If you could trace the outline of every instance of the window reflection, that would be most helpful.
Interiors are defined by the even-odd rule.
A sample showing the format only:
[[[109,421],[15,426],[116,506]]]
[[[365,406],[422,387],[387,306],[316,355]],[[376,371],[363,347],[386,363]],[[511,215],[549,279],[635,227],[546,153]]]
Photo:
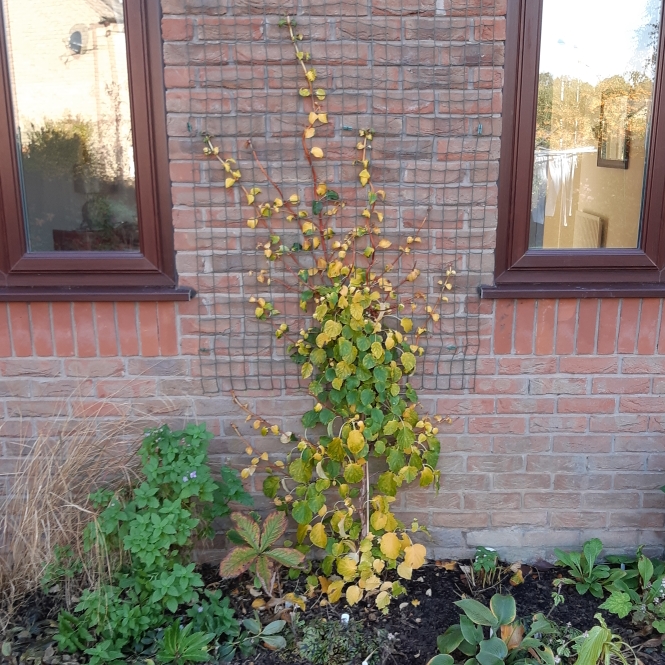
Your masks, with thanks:
[[[630,4],[617,0],[544,0],[533,180],[529,248],[565,248],[588,249],[604,247],[634,248],[638,245],[659,28],[661,0],[635,0]]]
[[[139,245],[124,20],[122,0],[3,0],[18,149],[20,157],[25,221],[30,251],[138,251]],[[35,17],[49,17],[46,22]]]

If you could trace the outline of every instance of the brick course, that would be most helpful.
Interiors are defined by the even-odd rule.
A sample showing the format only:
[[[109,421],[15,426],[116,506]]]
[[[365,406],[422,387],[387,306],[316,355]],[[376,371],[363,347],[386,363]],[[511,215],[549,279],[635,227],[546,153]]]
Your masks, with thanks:
[[[415,516],[430,528],[432,555],[464,555],[477,545],[495,546],[508,557],[551,557],[553,547],[577,547],[588,537],[600,536],[613,551],[630,551],[640,543],[660,547],[664,531],[665,485],[665,331],[661,299],[562,299],[473,301],[474,287],[492,280],[500,122],[505,2],[494,0],[419,0],[352,2],[343,1],[303,5],[302,31],[312,36],[314,54],[327,54],[317,71],[329,90],[328,110],[343,114],[355,126],[378,125],[375,153],[377,180],[382,180],[402,229],[413,229],[431,202],[429,265],[433,275],[454,259],[470,287],[460,306],[474,315],[479,333],[475,381],[462,390],[421,390],[424,405],[454,419],[442,432],[441,494],[406,489],[397,500],[402,515]],[[215,371],[223,377],[256,371],[253,359],[237,357],[219,330],[219,319],[236,339],[257,334],[255,321],[243,319],[248,286],[244,272],[260,265],[254,254],[255,237],[246,235],[237,192],[224,189],[218,165],[202,159],[200,143],[193,139],[188,124],[220,134],[222,150],[232,155],[249,136],[268,159],[281,159],[280,178],[296,183],[299,166],[293,135],[295,71],[275,26],[284,4],[270,1],[162,0],[175,236],[180,282],[195,287],[200,294],[190,303],[0,303],[0,436],[5,468],[19,452],[18,439],[37,435],[57,413],[82,418],[103,403],[102,418],[147,412],[177,423],[187,419],[205,421],[214,433],[213,459],[242,465],[245,445],[230,426],[243,421],[227,392],[213,393]],[[303,401],[293,373],[258,378],[241,398],[282,426],[296,428]],[[354,139],[337,133],[323,138],[330,159],[354,159]],[[330,176],[342,180],[341,192],[353,203],[355,170],[343,168]],[[280,443],[263,438],[256,445],[283,454]],[[259,474],[251,479],[254,491],[260,486]]]

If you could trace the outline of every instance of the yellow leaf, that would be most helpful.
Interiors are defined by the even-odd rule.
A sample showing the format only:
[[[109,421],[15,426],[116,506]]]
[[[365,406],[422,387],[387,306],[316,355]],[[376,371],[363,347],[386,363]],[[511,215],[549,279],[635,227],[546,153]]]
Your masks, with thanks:
[[[305,130],[304,135],[305,138],[308,139],[312,138],[315,134],[315,129],[312,127],[310,127]]]
[[[405,554],[404,563],[408,565],[413,569],[418,569],[424,564],[426,557],[426,548],[420,544],[416,544],[405,548]]]
[[[225,183],[226,188],[228,188],[232,187],[235,183],[236,182],[235,178],[231,177],[227,177],[229,178],[226,178]]]
[[[348,581],[352,579],[356,576],[357,570],[357,564],[355,560],[350,556],[346,556],[337,560],[337,572],[344,578]]]
[[[324,89],[319,88],[319,89],[316,90],[315,93],[318,99],[321,100],[325,99],[326,95],[326,93]]]
[[[410,580],[412,577],[412,573],[413,569],[409,565],[403,562],[397,567],[397,572],[399,576],[405,579]]]
[[[396,534],[391,532],[392,533],[385,533],[381,538],[380,549],[383,554],[390,559],[397,559],[401,550],[400,542]]]
[[[524,579],[523,574],[521,569],[518,569],[515,573],[510,579],[509,581],[512,586],[517,586],[523,583]]]
[[[323,124],[327,124],[328,122],[327,113],[321,113],[319,114],[318,115],[318,120]]]
[[[326,194],[327,190],[327,185],[324,183],[319,183],[316,188],[316,192],[318,196],[322,196]]]
[[[257,227],[258,223],[258,219],[248,219],[247,221],[247,225],[248,227],[253,229]]]
[[[261,598],[257,598],[252,602],[251,607],[255,609],[259,609],[265,606],[266,605],[266,601],[265,600]]]
[[[384,569],[385,567],[385,562],[381,559],[375,559],[373,562],[372,566],[376,573],[380,574]]]
[[[306,602],[304,598],[292,592],[290,592],[284,595],[284,600],[291,602],[295,605],[299,606],[302,611],[306,611]]]
[[[311,94],[310,90],[307,88],[300,88],[299,91],[300,96],[307,97],[309,97]]]
[[[366,591],[372,591],[380,587],[381,581],[376,575],[372,575],[365,580],[365,587]],[[383,565],[383,561],[379,560],[374,561],[380,561]]]
[[[384,529],[387,521],[387,515],[384,513],[378,511],[373,513],[370,519],[370,523],[373,529],[378,531]]]
[[[316,78],[316,70],[314,69],[309,69],[306,74],[306,78],[311,82],[313,82]]]
[[[247,201],[248,205],[252,205],[253,204],[255,200],[255,196],[252,194],[247,194]]]
[[[384,216],[384,214],[380,212],[376,211],[375,211],[377,216],[380,223],[383,222]]]
[[[323,158],[324,154],[322,149],[319,147],[314,147],[311,149],[311,153],[314,157],[319,158]]]
[[[352,317],[357,320],[363,320],[363,306],[358,303],[353,303],[350,307],[350,312]]]
[[[289,201],[294,204],[300,203],[299,202],[299,196],[296,194],[294,194],[289,197]]]
[[[407,318],[403,318],[402,320],[401,318],[400,324],[404,331],[407,333],[411,331],[413,327],[413,323],[411,319]]]
[[[384,609],[390,604],[391,598],[390,594],[386,591],[381,591],[378,595],[376,599],[376,606],[380,609]]]
[[[314,122],[318,119],[318,117],[317,113],[313,112],[313,111],[309,113],[308,120],[311,126],[312,124],[313,126]]]
[[[370,173],[366,170],[368,169],[363,169],[359,174],[359,176],[360,182],[363,187],[366,186],[370,179]]]
[[[319,575],[318,578],[321,589],[323,593],[327,593],[330,583],[328,579],[325,576]]]
[[[314,230],[314,226],[312,222],[308,221],[302,223],[302,232],[305,234],[312,232]]]
[[[333,603],[337,602],[341,598],[341,594],[344,587],[345,582],[342,580],[337,580],[328,584],[327,593],[329,602]]]
[[[352,585],[347,588],[346,593],[346,600],[351,607],[361,600],[363,595],[363,591],[356,585]]]
[[[392,243],[388,240],[386,239],[382,239],[379,243],[379,247],[383,249],[386,249],[390,247]]]
[[[312,529],[309,536],[312,543],[316,546],[320,548],[325,548],[327,543],[328,539],[323,523],[319,522]]]
[[[349,434],[347,440],[347,445],[352,454],[357,455],[363,448],[365,444],[365,439],[363,434],[358,430],[353,429]]]

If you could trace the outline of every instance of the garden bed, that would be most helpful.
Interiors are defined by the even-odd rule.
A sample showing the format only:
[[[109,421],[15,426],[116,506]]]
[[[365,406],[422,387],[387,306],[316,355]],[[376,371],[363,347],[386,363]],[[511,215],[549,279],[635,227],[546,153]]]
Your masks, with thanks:
[[[349,613],[352,622],[360,624],[369,641],[379,631],[386,631],[394,645],[392,654],[385,663],[425,663],[437,653],[437,638],[445,629],[459,621],[460,611],[453,603],[464,595],[471,596],[470,590],[460,569],[447,570],[440,561],[424,565],[410,581],[402,580],[408,594],[391,602],[388,614],[384,615],[371,603],[361,602],[351,608],[343,601],[334,605],[319,602],[326,596],[315,596],[308,601],[306,610],[298,614],[305,624],[322,619],[339,623],[342,613]],[[636,631],[629,621],[598,609],[600,601],[588,593],[582,596],[572,587],[564,587],[565,602],[553,608],[553,581],[565,573],[564,569],[544,565],[537,568],[524,566],[524,582],[516,587],[506,583],[500,587],[501,593],[510,593],[516,601],[519,618],[529,618],[540,611],[561,625],[569,624],[583,631],[597,624],[594,614],[601,612],[610,628],[634,648],[639,659],[646,665],[665,665],[665,657],[659,638]],[[42,662],[46,665],[83,662],[75,657],[57,654],[52,637],[57,627],[56,618],[62,600],[58,595],[37,593],[27,603],[13,625],[3,636],[3,641],[12,642],[12,656],[2,658],[2,664],[14,665],[18,662]],[[248,591],[251,581],[248,575],[235,580],[220,580],[214,567],[205,565],[200,570],[208,587],[219,588],[229,597],[239,618],[251,616],[254,598]],[[294,640],[289,637],[287,649],[273,652],[261,648],[251,657],[232,661],[237,665],[309,665],[310,661],[300,658]],[[284,580],[284,588],[289,591],[304,592],[302,579],[294,581]],[[476,591],[476,598],[486,603],[497,589]],[[354,663],[360,664],[365,654],[360,654]],[[285,635],[292,633],[287,628]]]

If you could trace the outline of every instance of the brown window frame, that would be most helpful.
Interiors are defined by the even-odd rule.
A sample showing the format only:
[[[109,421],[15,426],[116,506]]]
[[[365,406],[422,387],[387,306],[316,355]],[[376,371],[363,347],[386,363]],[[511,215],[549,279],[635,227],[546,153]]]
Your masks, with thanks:
[[[658,58],[654,90],[654,104],[639,247],[635,249],[562,250],[528,249],[532,175],[533,171],[541,30],[543,0],[508,0],[502,142],[500,158],[498,214],[494,285],[481,287],[482,296],[487,298],[558,297],[633,297],[665,295],[665,35],[662,11]]]
[[[172,220],[161,31],[161,13],[159,0],[124,0],[134,154],[136,162],[136,185],[139,226],[140,252],[86,251],[28,252],[21,200],[21,189],[7,49],[7,39],[3,11],[0,5],[0,154],[4,155],[0,163],[0,300],[188,300],[192,293],[190,289],[177,287]]]

